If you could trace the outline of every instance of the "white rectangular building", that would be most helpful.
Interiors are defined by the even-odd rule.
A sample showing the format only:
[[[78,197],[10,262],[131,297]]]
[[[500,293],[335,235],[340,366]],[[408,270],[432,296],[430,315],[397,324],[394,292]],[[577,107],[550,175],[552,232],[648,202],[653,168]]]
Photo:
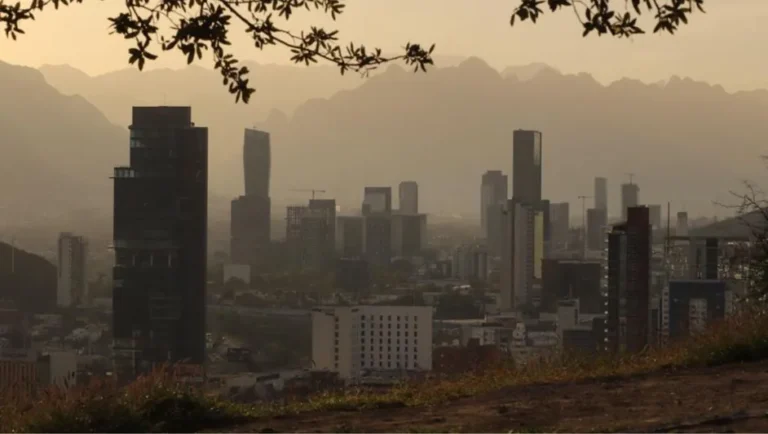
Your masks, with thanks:
[[[341,306],[315,309],[312,313],[312,353],[314,369],[337,372],[342,379],[353,381],[371,372],[380,371],[399,371],[404,374],[410,371],[427,371],[432,369],[432,306],[365,306]]]
[[[65,232],[60,234],[58,242],[58,268],[57,291],[57,305],[61,307],[70,307],[79,305],[85,302],[88,296],[87,266],[88,244],[86,238]]]

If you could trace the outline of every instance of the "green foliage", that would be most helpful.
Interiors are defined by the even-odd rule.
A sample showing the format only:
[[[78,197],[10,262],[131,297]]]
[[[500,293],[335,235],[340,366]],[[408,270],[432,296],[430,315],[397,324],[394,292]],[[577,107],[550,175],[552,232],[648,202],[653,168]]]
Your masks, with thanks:
[[[210,51],[214,68],[220,72],[223,84],[236,99],[247,103],[255,90],[249,83],[248,71],[229,50],[229,32],[234,22],[243,25],[255,48],[261,50],[268,46],[278,46],[289,50],[292,62],[308,65],[322,60],[338,66],[341,73],[353,71],[365,74],[387,62],[402,60],[416,71],[426,71],[426,67],[433,64],[432,55],[434,44],[427,49],[418,44],[407,43],[401,55],[385,57],[380,48],[368,49],[365,45],[340,43],[338,30],[326,30],[316,25],[297,33],[283,26],[295,13],[313,11],[320,12],[334,19],[345,11],[346,0],[125,0],[125,10],[109,19],[112,33],[134,42],[134,47],[129,49],[128,62],[142,70],[147,62],[158,59],[158,51],[178,51],[191,63],[202,58],[204,52]],[[535,23],[543,11],[541,7],[545,2],[552,12],[572,7],[584,28],[584,37],[592,32],[623,37],[644,33],[636,21],[642,11],[653,12],[656,22],[654,32],[665,31],[673,34],[681,24],[688,23],[688,17],[695,8],[702,11],[704,0],[530,0],[520,0],[520,4],[512,13],[511,24],[529,19]],[[82,0],[33,0],[24,5],[0,0],[0,22],[7,36],[14,40],[24,32],[20,24],[34,19],[36,14],[48,9],[82,3]]]

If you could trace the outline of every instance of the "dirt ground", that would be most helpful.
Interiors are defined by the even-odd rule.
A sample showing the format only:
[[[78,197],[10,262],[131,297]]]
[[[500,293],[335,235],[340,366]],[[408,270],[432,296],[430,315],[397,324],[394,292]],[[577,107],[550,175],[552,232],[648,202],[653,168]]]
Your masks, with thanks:
[[[768,362],[763,362],[617,379],[606,379],[567,384],[548,384],[512,387],[490,394],[457,400],[434,408],[395,408],[356,412],[333,412],[309,413],[293,417],[264,419],[230,431],[237,432],[527,432],[768,432]]]

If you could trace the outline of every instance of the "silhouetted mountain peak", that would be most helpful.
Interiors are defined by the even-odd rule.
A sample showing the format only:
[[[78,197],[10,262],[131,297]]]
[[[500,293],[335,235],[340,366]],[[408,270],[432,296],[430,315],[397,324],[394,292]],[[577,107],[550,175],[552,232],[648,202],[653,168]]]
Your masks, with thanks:
[[[527,81],[532,79],[543,72],[553,72],[560,75],[560,71],[553,67],[544,63],[530,63],[532,64],[524,65],[510,66],[506,68],[501,72],[501,76],[506,79],[517,79],[523,81]]]

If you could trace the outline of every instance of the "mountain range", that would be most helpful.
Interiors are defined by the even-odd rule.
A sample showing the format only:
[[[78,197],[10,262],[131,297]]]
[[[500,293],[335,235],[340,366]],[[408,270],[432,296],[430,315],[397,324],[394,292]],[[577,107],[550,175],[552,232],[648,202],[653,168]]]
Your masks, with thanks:
[[[648,84],[626,78],[604,86],[587,74],[568,75],[542,64],[513,67],[500,72],[475,57],[451,67],[432,68],[427,74],[414,74],[395,64],[364,80],[355,75],[341,77],[335,68],[250,64],[257,91],[250,105],[235,105],[214,72],[200,67],[142,72],[127,69],[93,78],[71,67],[47,66],[38,71],[5,65],[0,68],[0,91],[13,97],[0,102],[0,122],[14,158],[3,161],[22,184],[41,191],[38,172],[57,188],[78,192],[75,203],[82,201],[81,185],[108,193],[110,166],[127,161],[126,131],[132,105],[192,105],[194,122],[210,128],[211,191],[225,199],[242,193],[242,130],[255,125],[273,134],[272,201],[306,199],[291,189],[321,188],[345,206],[358,206],[365,185],[393,185],[405,179],[419,181],[423,210],[474,213],[479,203],[479,180],[484,171],[497,168],[509,173],[512,165],[511,141],[513,129],[537,129],[543,132],[544,195],[553,201],[570,201],[576,209],[579,195],[591,195],[593,176],[608,176],[611,212],[619,213],[619,185],[632,172],[643,203],[673,203],[673,210],[686,209],[695,214],[713,214],[713,200],[726,200],[742,179],[758,180],[764,174],[761,159],[768,134],[768,91],[728,93],[720,86],[674,77],[663,83]],[[6,85],[20,79],[24,86]],[[63,191],[54,198],[68,199]]]

